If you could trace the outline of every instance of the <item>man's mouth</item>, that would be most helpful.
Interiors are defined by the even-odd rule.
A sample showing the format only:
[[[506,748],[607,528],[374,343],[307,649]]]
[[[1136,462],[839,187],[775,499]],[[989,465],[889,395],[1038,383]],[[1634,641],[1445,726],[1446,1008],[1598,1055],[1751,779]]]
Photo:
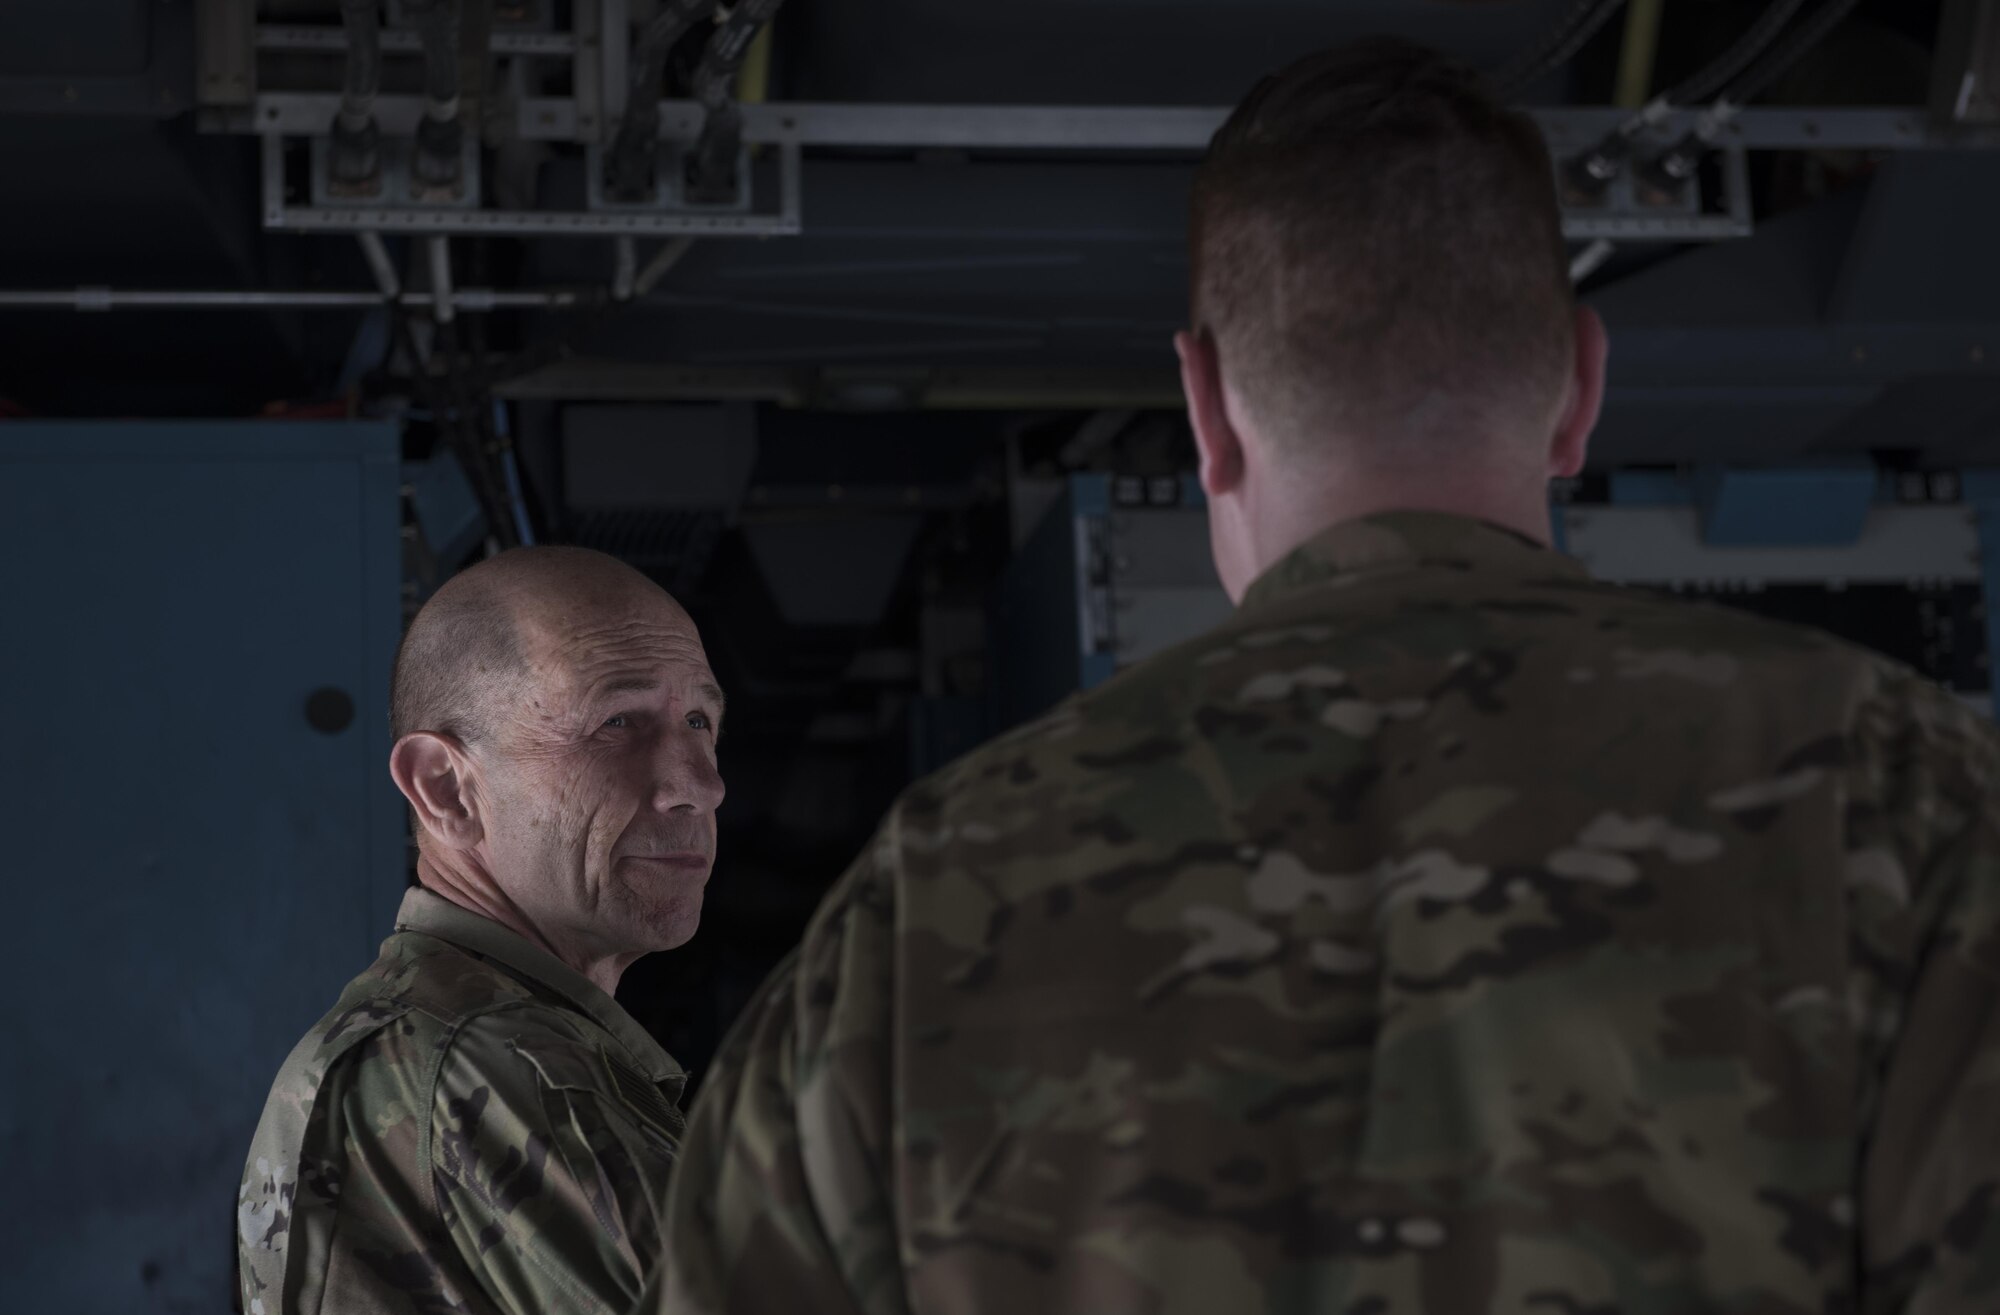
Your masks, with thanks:
[[[713,861],[704,853],[690,851],[660,854],[636,854],[623,856],[619,861],[639,865],[645,868],[667,872],[706,872]]]

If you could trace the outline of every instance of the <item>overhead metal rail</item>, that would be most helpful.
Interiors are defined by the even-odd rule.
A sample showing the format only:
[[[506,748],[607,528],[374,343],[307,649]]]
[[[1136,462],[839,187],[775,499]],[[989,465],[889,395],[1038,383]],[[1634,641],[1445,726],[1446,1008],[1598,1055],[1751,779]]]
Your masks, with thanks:
[[[156,289],[152,290],[86,286],[66,289],[0,289],[0,309],[55,309],[87,312],[121,310],[232,310],[249,309],[338,310],[370,309],[393,303],[411,309],[431,310],[439,300],[430,292],[402,292],[386,297],[380,292],[355,290]],[[568,309],[596,305],[602,298],[594,289],[531,289],[455,288],[447,299],[452,312],[479,313],[508,309]]]
[[[769,102],[742,106],[744,141],[753,144],[786,144],[819,148],[1099,151],[1201,154],[1230,111],[1225,107],[1092,107]],[[1923,107],[1815,108],[1744,108],[1726,128],[1720,140],[1754,150],[1898,150],[1979,148],[2000,145],[2000,132],[1981,128],[1940,127]],[[211,131],[312,137],[330,132],[340,110],[339,93],[260,93],[248,109],[206,111],[203,121]],[[530,97],[517,101],[513,127],[518,140],[589,143],[601,138],[585,126],[571,98]],[[1529,108],[1555,148],[1587,145],[1629,121],[1631,110],[1595,106]],[[412,133],[423,112],[421,96],[380,96],[375,100],[375,114],[386,133]],[[660,105],[662,139],[688,141],[699,131],[703,109],[694,101],[676,100]],[[1694,126],[1702,108],[1678,108],[1658,118],[1648,137],[1674,139]]]
[[[297,204],[286,196],[284,152],[288,138],[321,138],[339,113],[339,96],[260,96],[256,113],[272,129],[264,133],[264,225],[273,230],[333,233],[381,232],[593,237],[767,237],[799,233],[803,227],[803,152],[809,148],[931,149],[1198,154],[1227,112],[1221,109],[1004,107],[774,103],[742,107],[745,147],[771,147],[775,158],[763,165],[774,199],[764,207],[608,206],[566,211],[433,206]],[[1711,241],[1745,236],[1754,229],[1746,157],[1750,151],[1817,149],[1874,150],[1950,149],[1985,144],[1995,133],[1937,132],[1923,110],[1899,109],[1751,110],[1734,119],[1716,148],[1722,163],[1719,194],[1668,205],[1617,186],[1598,203],[1565,208],[1565,233],[1574,240]],[[1623,110],[1592,108],[1535,111],[1558,158],[1596,143],[1629,117]],[[574,107],[565,101],[526,101],[517,114],[523,137],[540,140],[581,140]],[[383,97],[374,102],[376,119],[391,138],[413,130],[423,111],[420,97]],[[662,105],[661,139],[669,144],[693,142],[704,115],[692,101]],[[1646,137],[1664,147],[1685,134],[1695,111],[1664,115]]]
[[[343,29],[322,25],[260,25],[255,30],[254,49],[266,51],[344,54],[350,44]],[[578,44],[573,32],[539,32],[502,29],[492,32],[489,48],[494,55],[569,58],[577,54]],[[413,29],[383,29],[379,38],[382,51],[395,54],[422,54],[421,36]]]

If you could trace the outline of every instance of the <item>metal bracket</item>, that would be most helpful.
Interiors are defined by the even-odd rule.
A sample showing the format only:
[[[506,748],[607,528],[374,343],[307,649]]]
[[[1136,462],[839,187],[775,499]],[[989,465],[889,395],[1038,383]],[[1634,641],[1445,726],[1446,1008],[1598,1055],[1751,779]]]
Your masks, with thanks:
[[[595,0],[599,9],[597,74],[602,118],[607,141],[611,131],[624,114],[630,79],[629,67],[631,20],[629,0]],[[576,0],[579,8],[589,8],[593,0]]]
[[[257,25],[254,38],[255,50],[333,54],[343,54],[347,48],[346,33],[339,27],[325,24],[297,25]],[[502,29],[493,33],[489,48],[494,55],[571,59],[577,52],[577,39],[572,33],[527,31]],[[415,55],[422,53],[420,34],[408,28],[391,26],[380,32],[379,41],[384,54]],[[250,0],[222,0],[222,4],[238,4],[247,10]]]
[[[337,119],[341,98],[336,94],[275,93],[258,95],[249,113],[212,111],[202,126],[210,131],[253,132],[261,136],[322,136],[330,133]],[[562,141],[577,139],[580,130],[576,107],[569,98],[527,98],[518,103],[514,134],[519,140]],[[413,137],[426,109],[421,96],[380,96],[373,102],[373,115],[384,137]]]
[[[275,231],[357,233],[362,232],[473,235],[605,237],[623,234],[660,236],[757,237],[793,235],[802,230],[802,159],[796,143],[778,148],[767,174],[772,202],[766,207],[732,211],[716,207],[590,211],[500,210],[461,206],[399,204],[393,197],[335,200],[320,190],[317,180],[323,176],[316,141],[313,204],[302,206],[291,203],[286,194],[285,159],[288,138],[273,133],[262,138],[262,212],[264,228]],[[384,142],[385,160],[392,155],[391,144]]]
[[[693,214],[751,214],[753,206],[752,151],[746,146],[739,151],[736,173],[739,185],[734,199],[721,203],[703,203],[688,199],[685,174],[694,149],[693,143],[665,143],[656,154],[653,197],[638,202],[617,200],[605,187],[605,163],[611,147],[589,147],[586,154],[587,206],[592,212],[639,213],[675,211]]]
[[[198,105],[237,106],[249,105],[256,92],[256,59],[250,36],[255,8],[254,0],[197,0],[194,17],[196,28],[196,101]]]
[[[411,169],[416,145],[410,139],[385,139],[380,145],[379,187],[371,194],[356,194],[335,181],[332,175],[330,138],[311,139],[311,195],[314,208],[439,209],[461,212],[477,209],[481,195],[481,154],[478,144],[468,133],[462,142],[460,178],[456,196],[443,199],[417,182]]]
[[[1625,169],[1611,182],[1601,202],[1585,204],[1566,198],[1563,207],[1563,232],[1571,240],[1654,241],[1710,241],[1748,237],[1754,232],[1754,213],[1748,172],[1747,149],[1732,142],[1717,148],[1722,165],[1718,204],[1711,209],[1700,194],[1699,180],[1691,181],[1683,195],[1670,198],[1648,197],[1635,184],[1632,169]]]

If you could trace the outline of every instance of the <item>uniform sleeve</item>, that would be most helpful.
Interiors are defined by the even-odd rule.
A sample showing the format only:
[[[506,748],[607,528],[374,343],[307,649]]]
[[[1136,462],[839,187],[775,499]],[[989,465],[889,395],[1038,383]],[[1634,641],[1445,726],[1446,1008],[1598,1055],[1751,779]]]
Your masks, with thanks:
[[[645,1315],[838,1313],[842,1315],[902,1315],[907,1309],[894,1200],[890,1083],[893,964],[893,856],[878,842],[821,906],[798,952],[778,969],[737,1025],[708,1077],[691,1117],[685,1152],[671,1187],[663,1268],[639,1309]]]
[[[1885,747],[1893,781],[1879,815],[1886,845],[1852,852],[1849,873],[1863,962],[1874,961],[1880,986],[1863,1029],[1877,1040],[1872,1125],[1864,1153],[1860,1210],[1864,1315],[1989,1315],[2000,1308],[2000,755],[1993,726],[1944,698],[1925,698],[1896,742]]]
[[[462,1027],[442,1059],[434,1095],[429,1156],[438,1214],[468,1268],[497,1309],[510,1315],[605,1312],[621,1315],[632,1307],[658,1254],[658,1212],[677,1147],[678,1116],[662,1097],[657,1105],[624,1097],[609,1054],[558,1025],[514,1011],[479,1017]]]

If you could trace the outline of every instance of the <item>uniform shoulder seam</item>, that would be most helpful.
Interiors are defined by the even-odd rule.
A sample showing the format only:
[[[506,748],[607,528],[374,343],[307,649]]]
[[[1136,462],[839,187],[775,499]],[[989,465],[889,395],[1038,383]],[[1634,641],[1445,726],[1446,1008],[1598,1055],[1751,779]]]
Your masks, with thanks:
[[[444,1066],[466,1025],[474,1020],[518,1005],[513,1001],[503,1001],[470,1010],[448,1021],[428,1015],[445,1025],[445,1033],[433,1050],[422,1087],[424,1101],[420,1123],[418,1161],[424,1172],[423,1190],[433,1221],[442,1221],[443,1215],[437,1192],[437,1169],[435,1159],[438,1093]]]
[[[508,973],[482,958],[444,940],[426,936],[429,942],[413,962],[451,958],[477,967],[500,991],[500,999],[484,993],[458,1000],[436,984],[436,975],[417,971],[402,997],[405,1007],[448,1027],[454,1027],[483,1013],[512,1006],[539,1002],[539,997]]]
[[[444,1033],[433,1049],[422,1086],[424,1105],[420,1122],[418,1163],[422,1164],[425,1178],[423,1189],[433,1220],[442,1220],[442,1210],[437,1194],[437,1169],[435,1159],[438,1092],[445,1063],[469,1026],[483,1019],[500,1014],[550,1006],[532,996],[491,1001],[453,1013],[449,1018],[428,1011],[425,1015],[444,1027]]]

